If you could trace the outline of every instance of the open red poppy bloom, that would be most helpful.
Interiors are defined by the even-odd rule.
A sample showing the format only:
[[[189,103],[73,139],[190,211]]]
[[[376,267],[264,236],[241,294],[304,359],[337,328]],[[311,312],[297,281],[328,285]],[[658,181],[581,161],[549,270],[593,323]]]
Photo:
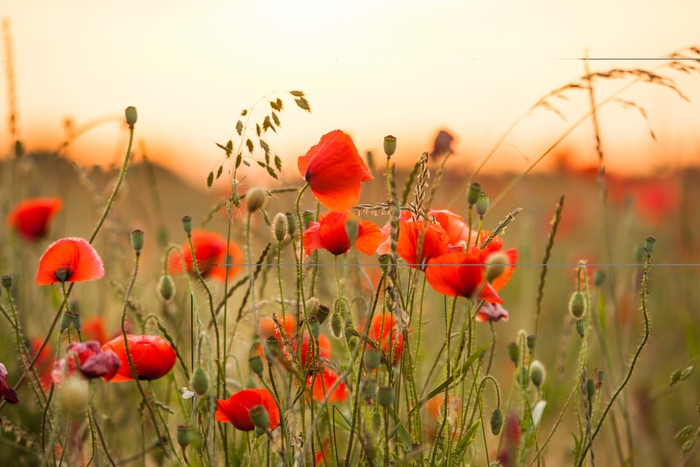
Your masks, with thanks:
[[[109,340],[105,331],[102,317],[98,316],[82,320],[81,332],[86,340],[93,340],[98,341],[101,346],[103,344]]]
[[[231,395],[228,400],[218,400],[218,408],[215,414],[215,420],[219,421],[232,423],[238,429],[244,431],[249,431],[254,430],[255,426],[250,416],[250,410],[254,407],[261,405],[266,409],[270,420],[269,430],[273,430],[280,424],[280,416],[279,411],[273,397],[268,390],[264,389],[245,389]]]
[[[331,360],[331,343],[329,339],[322,334],[319,334],[318,343],[318,349],[310,346],[310,339],[308,334],[304,334],[301,350],[301,356],[302,368],[306,368],[313,363],[314,357],[314,353],[317,353],[317,357],[319,365],[323,363],[319,359]],[[297,349],[296,338],[292,343],[292,345],[294,356],[288,355],[285,351],[285,355],[290,362],[297,356]]]
[[[409,267],[420,269],[425,269],[425,264],[432,258],[439,256],[448,252],[447,235],[444,230],[439,224],[432,222],[427,223],[423,220],[415,220],[410,219],[400,223],[399,233],[397,247],[397,253],[406,262]]]
[[[322,213],[319,217],[319,222],[311,222],[309,227],[304,232],[304,251],[306,255],[319,248],[324,248],[336,256],[347,252],[352,246],[346,230],[346,222],[354,217],[349,211],[343,212],[334,212],[330,211]],[[365,254],[370,255],[374,254],[381,241],[381,232],[378,226],[368,221],[358,220],[358,235],[354,245],[355,249]]]
[[[229,242],[228,258],[226,249],[227,245],[225,239],[217,233],[201,230],[193,230],[191,237],[198,269],[203,278],[212,278],[222,281],[226,279],[227,264],[229,278],[235,276],[242,268],[242,252],[235,242]],[[180,247],[183,255],[188,273],[194,273],[194,269],[192,257],[192,250],[188,241]],[[182,272],[183,268],[180,255],[174,253],[169,260],[169,271],[173,274]]]
[[[68,237],[56,241],[49,246],[41,258],[36,277],[36,285],[48,285],[63,282],[75,282],[95,280],[104,277],[104,268],[102,260],[92,245],[82,238]]]
[[[168,342],[159,336],[151,335],[138,335],[128,334],[127,338],[129,351],[137,378],[143,380],[153,380],[162,377],[172,369],[176,360],[175,352]],[[112,377],[102,376],[106,381],[117,382],[132,380],[132,373],[127,355],[123,336],[119,335],[102,346],[102,352],[112,350],[118,357],[122,365]]]
[[[84,377],[89,378],[103,377],[108,380],[113,377],[122,364],[120,359],[114,351],[108,349],[104,351],[100,348],[100,344],[96,341],[89,341],[85,342],[78,342],[70,344],[67,348],[67,354],[55,363],[52,372],[52,378],[55,384],[60,384],[62,380],[64,372],[66,377],[70,377],[78,369]],[[76,368],[76,356],[80,367]]]
[[[339,379],[339,375],[333,370],[329,368],[323,368],[321,372],[316,374],[314,379],[314,375],[310,375],[307,379],[307,385],[312,391],[314,399],[318,401],[323,401],[323,400],[333,384]],[[328,401],[332,403],[337,402],[343,402],[347,401],[348,389],[346,384],[343,380],[333,391],[330,396]]]
[[[262,317],[259,320],[260,331],[263,339],[267,339],[268,337],[273,336],[279,341],[282,337],[281,329],[277,325],[272,318]],[[295,318],[290,314],[285,316],[285,320],[279,320],[280,324],[284,327],[286,337],[289,339],[293,336],[296,326]]]
[[[7,223],[18,231],[23,238],[30,241],[35,241],[45,236],[48,230],[51,221],[58,211],[62,210],[63,204],[62,199],[50,197],[52,198],[36,198],[28,199],[19,203],[9,214],[7,218]]]
[[[394,365],[400,360],[403,342],[403,334],[398,333],[396,323],[396,319],[389,313],[378,313],[373,317],[368,336],[379,345],[385,356],[388,358],[390,354],[393,355],[392,360]]]
[[[310,148],[305,155],[298,158],[298,170],[308,183],[313,194],[319,202],[332,211],[345,211],[353,207],[359,200],[359,194],[362,182],[369,181],[373,178],[350,136],[339,130],[334,130],[322,137],[317,145]]]

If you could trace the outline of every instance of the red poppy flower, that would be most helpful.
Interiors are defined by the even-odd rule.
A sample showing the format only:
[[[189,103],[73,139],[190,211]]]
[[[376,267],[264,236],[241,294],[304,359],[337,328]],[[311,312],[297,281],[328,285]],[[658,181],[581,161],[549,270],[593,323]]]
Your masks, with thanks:
[[[310,375],[307,379],[307,388],[312,389],[312,393],[315,400],[319,401],[323,401],[323,400],[333,384],[339,379],[339,375],[333,370],[329,368],[323,368],[320,374],[316,373],[314,381],[314,375]],[[343,402],[347,401],[348,389],[346,384],[343,380],[333,391],[328,401],[332,403],[337,402]]]
[[[393,356],[392,361],[394,365],[400,360],[403,342],[403,335],[398,333],[396,323],[396,319],[389,313],[378,313],[373,317],[369,331],[369,337],[380,346],[387,358],[391,352]]]
[[[104,328],[103,320],[100,316],[96,316],[91,318],[82,320],[81,331],[83,335],[86,340],[93,340],[98,341],[100,345],[101,345],[108,341],[108,338]]]
[[[411,219],[400,223],[400,227],[397,248],[397,253],[410,267],[420,269],[425,269],[425,264],[432,258],[439,256],[448,252],[448,241],[446,232],[439,224],[431,222],[426,223],[422,220],[415,221]]]
[[[75,356],[78,360],[79,370],[84,377],[89,378],[103,377],[108,380],[113,377],[122,364],[121,361],[115,352],[111,350],[101,351],[100,344],[96,341],[88,341],[86,342],[78,342],[70,344],[67,348],[67,354],[55,363],[52,372],[52,378],[55,384],[60,384],[64,374],[68,377],[75,373],[77,369]]]
[[[104,277],[104,268],[102,260],[92,245],[82,238],[71,237],[58,240],[51,244],[41,258],[36,277],[36,285],[48,285],[62,282],[75,282],[95,280]]]
[[[51,221],[57,212],[62,209],[63,203],[61,199],[57,198],[32,198],[21,202],[10,212],[7,218],[7,223],[18,231],[23,238],[30,241],[34,241],[44,237],[48,230]]]
[[[270,421],[269,429],[273,430],[280,424],[280,416],[279,411],[273,397],[267,389],[245,389],[233,394],[228,400],[218,400],[218,408],[215,414],[215,420],[223,422],[230,422],[238,429],[244,431],[252,431],[255,427],[249,413],[252,408],[261,405],[267,410]]]
[[[362,182],[369,181],[373,178],[350,136],[338,129],[323,136],[317,145],[313,146],[305,155],[298,158],[298,168],[300,173],[307,181],[313,194],[319,202],[332,211],[345,211],[353,207],[359,200],[359,194]]]
[[[318,352],[317,359],[323,359],[330,360],[331,356],[331,343],[329,339],[322,334],[319,335],[318,344],[318,350],[314,349],[313,347],[309,348],[309,343],[310,339],[308,334],[304,334],[301,350],[301,357],[302,367],[306,368],[313,363],[313,355],[310,351]],[[295,358],[297,354],[297,348],[296,339],[295,339],[292,346]],[[285,353],[287,359],[291,362],[293,357]]]
[[[218,233],[200,230],[192,230],[192,242],[199,271],[204,278],[212,278],[222,281],[226,279],[226,265],[228,265],[228,272],[229,278],[236,275],[242,268],[241,264],[243,256],[237,244],[233,242],[229,242],[229,257],[226,256],[226,240]],[[188,272],[194,273],[192,250],[188,241],[181,246],[182,252]],[[169,271],[173,274],[182,272],[183,268],[180,255],[174,253],[169,260]]]
[[[260,331],[263,339],[267,339],[268,337],[273,336],[279,341],[282,336],[281,330],[277,325],[272,318],[262,317],[259,320]],[[295,318],[291,314],[286,316],[284,320],[279,320],[285,329],[285,334],[289,340],[294,333],[296,326]]]
[[[336,256],[347,252],[352,246],[346,231],[346,221],[354,217],[350,212],[330,212],[325,212],[319,216],[319,222],[311,222],[309,227],[304,232],[304,249],[306,255],[319,248],[324,248]],[[381,232],[378,226],[368,221],[358,220],[358,236],[354,245],[355,249],[365,254],[370,255],[374,254],[381,241]]]
[[[16,392],[9,386],[7,382],[8,372],[4,364],[0,362],[0,397],[6,401],[11,404],[15,404],[19,403]]]
[[[149,335],[135,335],[127,335],[129,350],[136,374],[140,380],[153,380],[162,377],[172,369],[176,360],[176,355],[172,347],[161,336]],[[111,378],[104,376],[105,380],[112,382],[119,382],[133,379],[129,361],[126,354],[126,348],[123,335],[119,335],[102,346],[102,352],[113,350],[121,361],[121,367]]]
[[[425,406],[426,419],[424,422],[424,427],[426,434],[433,439],[436,435],[440,425],[444,411],[444,404],[445,398],[444,393],[440,393],[426,401]],[[449,409],[448,422],[450,427],[450,431],[456,440],[459,435],[459,427],[461,419],[461,411],[462,405],[459,398],[451,396],[449,400]]]

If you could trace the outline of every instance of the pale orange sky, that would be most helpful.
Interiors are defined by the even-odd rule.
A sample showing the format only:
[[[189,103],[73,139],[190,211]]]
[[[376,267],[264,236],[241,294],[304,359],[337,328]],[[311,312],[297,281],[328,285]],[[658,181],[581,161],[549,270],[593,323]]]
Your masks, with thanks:
[[[0,15],[10,20],[15,66],[20,136],[28,150],[53,149],[62,141],[62,120],[70,115],[78,126],[105,115],[120,118],[126,105],[138,107],[137,141],[144,141],[151,157],[193,180],[203,180],[222,154],[213,142],[224,142],[232,135],[239,112],[273,90],[305,90],[313,111],[310,115],[287,104],[279,134],[269,140],[291,169],[295,159],[329,130],[340,128],[352,134],[361,153],[370,148],[380,155],[383,135],[394,134],[399,140],[398,156],[413,160],[430,147],[435,131],[444,127],[456,135],[454,167],[474,167],[509,125],[543,94],[582,75],[584,50],[599,58],[655,58],[700,42],[697,32],[700,2],[643,0],[571,2],[556,0],[349,2],[276,0],[188,2],[181,1],[59,2],[29,0],[8,2]],[[642,172],[700,162],[700,140],[696,130],[700,121],[700,75],[688,78],[674,71],[671,75],[692,101],[689,105],[669,91],[638,84],[620,97],[643,105],[659,141],[650,139],[647,122],[635,111],[613,104],[599,113],[609,170]],[[560,104],[568,123],[542,109],[524,121],[486,168],[521,170],[581,115],[589,101],[581,91]],[[80,138],[70,154],[80,160],[106,164],[119,160],[126,146],[126,133],[119,124],[106,124]],[[590,123],[585,123],[566,143],[581,152],[582,164],[595,164]],[[592,61],[593,71],[617,67],[657,67],[660,61]],[[1,74],[0,108],[7,119],[6,75]],[[6,130],[0,133],[0,147],[8,149],[11,140]],[[624,83],[599,88],[600,100]]]

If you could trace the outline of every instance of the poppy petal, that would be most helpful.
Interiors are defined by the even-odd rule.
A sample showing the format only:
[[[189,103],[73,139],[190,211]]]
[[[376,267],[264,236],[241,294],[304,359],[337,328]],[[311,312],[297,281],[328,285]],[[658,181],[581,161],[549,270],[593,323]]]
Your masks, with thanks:
[[[375,253],[381,241],[382,233],[378,226],[371,222],[363,220],[358,220],[359,228],[359,233],[354,245],[355,249],[367,255],[371,255]]]
[[[66,272],[65,282],[74,282],[96,280],[104,277],[104,264],[92,245],[82,238],[70,237],[58,240],[50,245],[40,260],[36,278],[37,285],[48,285],[60,282],[57,273],[63,268]]]

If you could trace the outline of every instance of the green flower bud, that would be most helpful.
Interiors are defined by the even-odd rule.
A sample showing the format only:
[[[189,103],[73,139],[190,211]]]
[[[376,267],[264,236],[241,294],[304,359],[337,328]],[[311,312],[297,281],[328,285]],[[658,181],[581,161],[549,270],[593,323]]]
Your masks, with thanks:
[[[210,386],[210,381],[209,377],[202,367],[197,367],[194,372],[192,376],[191,383],[195,393],[201,397],[205,395],[209,392]]]
[[[265,208],[268,200],[269,196],[267,191],[261,188],[256,187],[249,190],[246,194],[246,204],[248,212],[252,213]]]
[[[145,239],[145,235],[143,231],[137,229],[131,232],[130,236],[131,244],[136,253],[139,254],[143,248]]]
[[[383,273],[388,273],[388,269],[392,259],[392,256],[389,254],[383,254],[379,256],[379,258],[380,266]]]
[[[536,336],[531,334],[527,336],[526,341],[527,346],[530,353],[534,351],[536,343]]]
[[[336,338],[340,338],[342,335],[342,320],[339,313],[335,312],[332,316],[331,321],[331,329],[333,334]]]
[[[500,408],[496,408],[493,412],[490,420],[491,430],[493,435],[499,435],[500,431],[503,424],[503,417]]]
[[[125,109],[126,124],[127,123],[130,128],[133,128],[137,120],[137,111],[135,107],[131,106],[130,106]]]
[[[296,220],[293,214],[288,212],[284,215],[286,215],[287,221],[287,227],[290,237],[294,237],[293,236],[296,230]]]
[[[186,233],[189,237],[192,231],[192,219],[191,217],[187,215],[182,218],[182,222],[183,228]]]
[[[472,182],[467,190],[466,195],[467,201],[470,207],[476,204],[478,201],[482,191],[481,185],[477,182]]]
[[[314,317],[309,317],[308,322],[311,334],[315,340],[318,340],[320,332],[320,327],[318,319]]]
[[[320,304],[318,306],[312,314],[314,317],[318,319],[319,324],[323,324],[327,318],[330,313],[330,309],[327,306]]]
[[[359,223],[357,219],[353,218],[346,219],[345,225],[346,233],[350,242],[353,246],[358,237],[359,233]]]
[[[273,232],[276,239],[280,242],[284,239],[288,231],[287,218],[284,214],[278,213],[275,217],[273,221]]]
[[[606,278],[606,275],[604,271],[600,270],[596,270],[594,274],[594,277],[593,282],[595,287],[600,287],[604,282]]]
[[[593,397],[594,397],[596,390],[595,382],[591,379],[586,380],[586,391],[585,396],[586,394],[589,399]]]
[[[654,236],[647,236],[645,240],[645,244],[644,248],[646,252],[647,256],[651,256],[654,250],[656,242],[656,240]]]
[[[397,146],[397,138],[391,135],[388,135],[384,137],[384,143],[383,145],[385,154],[389,158],[394,154]]]
[[[305,229],[309,228],[311,222],[316,221],[315,216],[313,212],[309,210],[307,210],[302,213],[302,220],[304,224]]]
[[[364,380],[362,390],[362,395],[366,403],[370,403],[374,397],[377,391],[377,383],[373,380]]]
[[[13,277],[10,275],[3,275],[0,279],[0,281],[2,285],[2,287],[8,290],[12,287],[13,281]]]
[[[175,295],[175,291],[176,291],[174,282],[172,278],[169,274],[165,274],[160,278],[158,286],[158,293],[160,298],[166,303],[171,301]]]
[[[250,409],[249,414],[251,419],[256,426],[264,430],[268,429],[270,425],[270,420],[269,415],[267,411],[263,405],[257,405]]]
[[[579,291],[577,291],[572,294],[569,304],[569,311],[572,317],[578,320],[582,319],[585,313],[585,301],[583,293]]]
[[[184,425],[178,425],[176,433],[176,438],[179,445],[183,448],[187,447],[192,441],[192,435],[190,430],[188,426]]]
[[[485,273],[487,281],[491,283],[497,278],[501,276],[506,270],[506,265],[510,264],[510,258],[504,253],[500,252],[491,255],[488,257],[485,263],[486,264]]]
[[[371,422],[372,427],[375,432],[379,432],[381,430],[382,424],[382,418],[380,412],[376,411],[372,413]]]
[[[363,357],[364,366],[370,371],[372,371],[378,368],[381,362],[381,352],[373,347],[367,346],[365,349]]]
[[[546,377],[546,371],[544,367],[541,362],[536,360],[531,363],[530,368],[530,379],[535,387],[540,387],[544,381]]]
[[[316,297],[312,297],[307,300],[306,304],[306,308],[308,315],[313,316],[317,313],[319,306],[320,308],[320,303],[318,299]]]
[[[394,397],[394,393],[393,389],[389,386],[381,386],[378,390],[377,397],[377,401],[381,407],[387,408],[393,403]]]
[[[519,346],[515,343],[513,342],[508,345],[508,350],[509,356],[513,364],[517,365],[519,361]]]
[[[249,359],[249,364],[250,368],[256,375],[261,376],[262,376],[264,368],[263,367],[263,363],[262,359],[259,355],[255,355]]]
[[[582,339],[585,335],[585,325],[584,321],[580,320],[577,320],[576,323],[576,328],[577,332],[580,336]]]
[[[478,214],[482,217],[485,215],[488,210],[489,206],[489,196],[484,192],[483,191],[480,195],[478,200],[476,204],[476,210]]]

